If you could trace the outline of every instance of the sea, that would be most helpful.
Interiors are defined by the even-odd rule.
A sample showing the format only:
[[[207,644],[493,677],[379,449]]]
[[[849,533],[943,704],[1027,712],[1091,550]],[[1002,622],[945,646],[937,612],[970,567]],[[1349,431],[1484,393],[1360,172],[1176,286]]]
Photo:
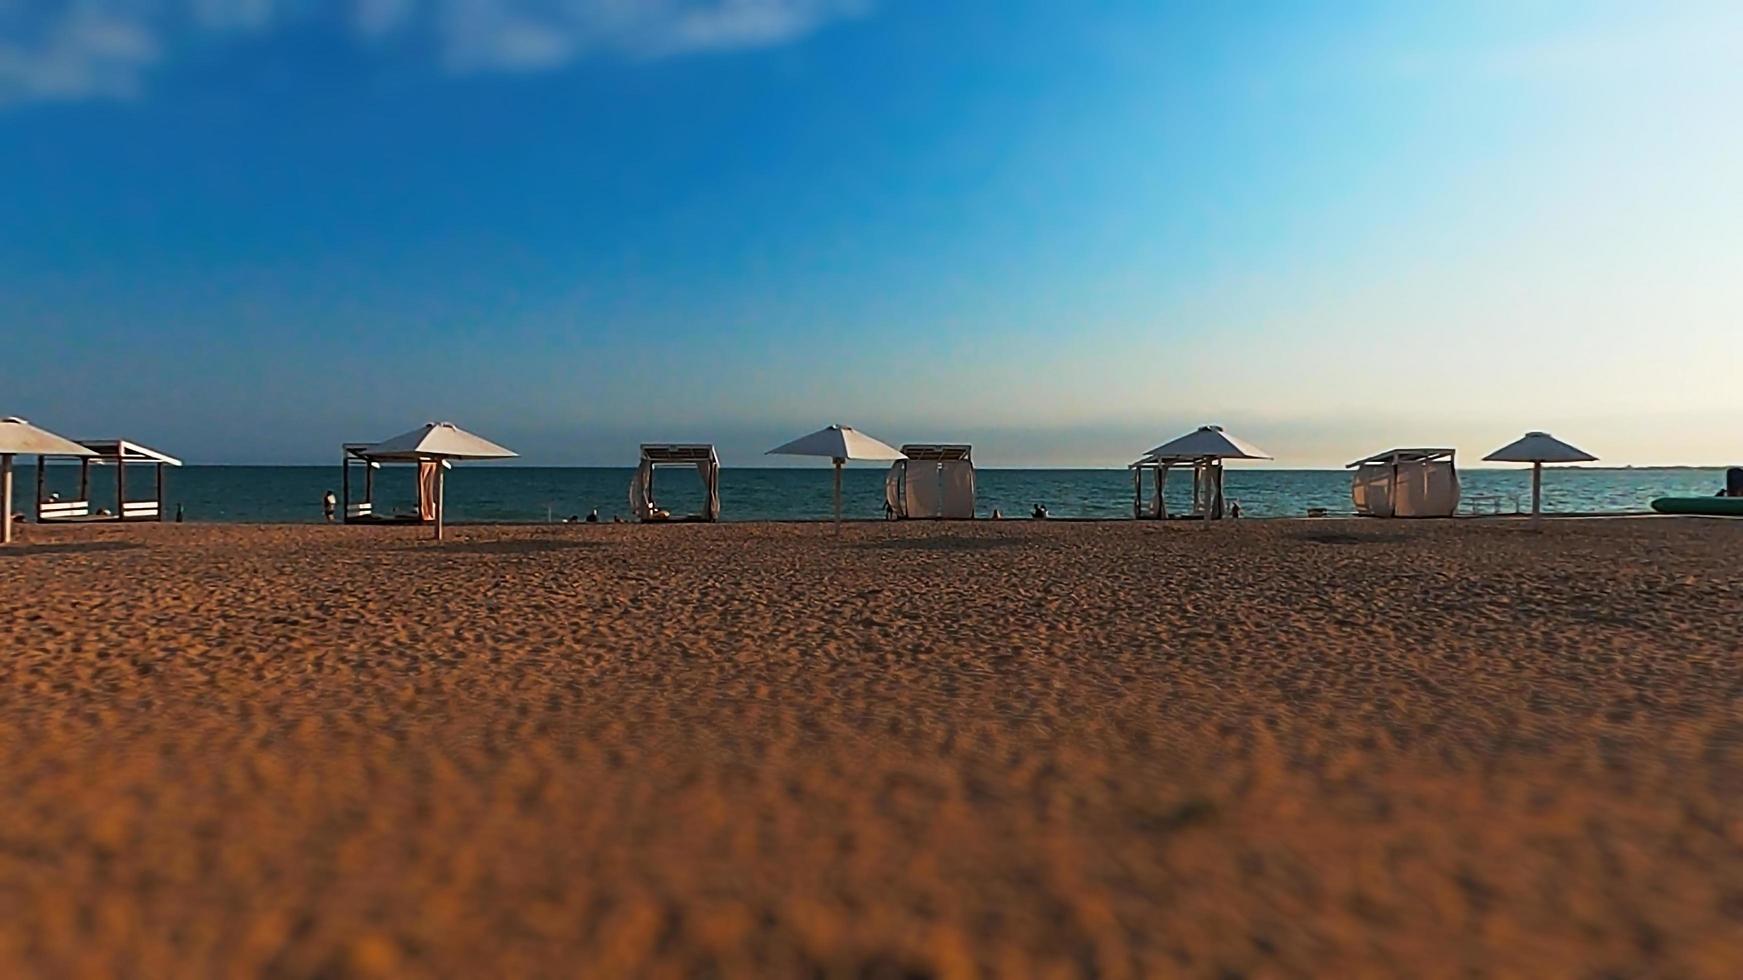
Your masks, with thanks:
[[[558,522],[597,510],[602,521],[627,515],[631,468],[554,468],[458,463],[445,482],[448,519],[457,522]],[[342,490],[338,466],[191,466],[166,471],[166,515],[182,514],[190,522],[321,522],[323,493]],[[980,469],[977,474],[977,515],[1026,518],[1038,503],[1053,517],[1119,519],[1133,516],[1132,481],[1128,470]],[[1645,512],[1655,496],[1710,496],[1724,485],[1723,468],[1546,468],[1543,489],[1545,511],[1595,514]],[[830,468],[722,468],[720,482],[722,521],[826,520],[832,513]],[[1250,517],[1304,516],[1319,508],[1331,515],[1352,513],[1349,472],[1336,470],[1243,469],[1230,466],[1225,479],[1226,494]],[[1461,469],[1462,513],[1507,514],[1530,510],[1530,469]],[[851,466],[844,471],[844,516],[855,519],[882,517],[885,468]],[[663,468],[657,475],[656,492],[660,505],[676,515],[700,511],[703,490],[692,471]],[[375,492],[376,513],[409,512],[416,508],[412,468],[390,467],[377,472]],[[77,489],[77,466],[49,465],[45,490],[71,500]],[[92,508],[114,508],[113,468],[92,468]],[[1188,509],[1191,474],[1177,474],[1168,481],[1169,510],[1176,514]],[[18,469],[15,510],[25,513],[36,483],[33,466]],[[148,497],[153,479],[149,467],[133,466],[127,475],[129,498]]]

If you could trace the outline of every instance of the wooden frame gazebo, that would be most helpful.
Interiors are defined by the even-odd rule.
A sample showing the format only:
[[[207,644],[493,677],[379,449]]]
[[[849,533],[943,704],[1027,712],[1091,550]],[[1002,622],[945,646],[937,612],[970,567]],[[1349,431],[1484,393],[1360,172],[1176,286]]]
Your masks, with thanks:
[[[75,500],[50,500],[46,490],[46,460],[58,458],[75,458],[68,454],[56,453],[39,456],[36,472],[35,519],[37,523],[72,523],[114,521],[163,521],[165,514],[165,468],[182,466],[181,460],[145,446],[123,439],[77,440],[92,455],[76,457],[79,463],[79,488]],[[113,465],[115,470],[116,510],[111,514],[93,513],[90,506],[91,465]],[[127,469],[128,465],[148,465],[154,468],[153,493],[151,498],[128,500]]]

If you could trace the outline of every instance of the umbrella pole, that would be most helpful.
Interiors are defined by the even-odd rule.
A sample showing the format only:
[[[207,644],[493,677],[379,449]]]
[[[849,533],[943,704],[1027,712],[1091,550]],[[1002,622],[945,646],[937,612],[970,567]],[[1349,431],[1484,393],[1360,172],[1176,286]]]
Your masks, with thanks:
[[[1202,527],[1208,529],[1212,520],[1215,480],[1214,463],[1208,463],[1204,466],[1202,475],[1203,491],[1203,520]]]
[[[842,514],[842,471],[844,460],[837,457],[834,461],[833,495],[834,511],[834,533],[838,538],[841,532]]]
[[[1541,513],[1541,484],[1542,462],[1534,462],[1533,467],[1532,490],[1532,522],[1540,521]]]
[[[439,460],[436,467],[437,479],[436,483],[435,520],[435,540],[439,541],[443,540],[445,501],[445,474]]]
[[[10,544],[13,538],[12,525],[13,483],[13,454],[0,455],[0,505],[3,505],[3,516],[0,516],[0,544]],[[39,456],[39,468],[41,464]]]

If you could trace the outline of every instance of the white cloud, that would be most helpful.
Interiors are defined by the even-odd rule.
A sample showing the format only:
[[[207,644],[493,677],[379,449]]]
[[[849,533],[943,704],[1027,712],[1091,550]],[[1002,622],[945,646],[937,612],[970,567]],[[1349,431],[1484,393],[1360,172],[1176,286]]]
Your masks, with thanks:
[[[603,52],[649,59],[702,51],[773,46],[799,38],[832,21],[862,13],[871,0],[0,0],[0,105],[29,101],[132,97],[141,91],[148,75],[186,46],[258,36],[289,26],[330,23],[365,44],[405,37],[430,46],[442,69],[456,72],[548,70]]]

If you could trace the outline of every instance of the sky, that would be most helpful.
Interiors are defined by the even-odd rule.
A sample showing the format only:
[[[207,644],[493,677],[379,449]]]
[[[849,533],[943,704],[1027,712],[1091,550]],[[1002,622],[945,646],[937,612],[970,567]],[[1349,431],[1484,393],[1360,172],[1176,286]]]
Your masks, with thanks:
[[[762,450],[833,421],[890,441],[972,441],[982,466],[1115,466],[1199,423],[1218,422],[1294,467],[1333,466],[1393,445],[1456,445],[1467,464],[1528,429],[1546,429],[1616,465],[1743,463],[1743,5],[1734,2],[1196,3],[1121,0],[0,0],[0,410],[77,438],[128,436],[196,462],[330,463],[339,447],[445,418],[519,450],[529,464],[632,465],[639,441],[716,441],[727,465],[763,465]]]

